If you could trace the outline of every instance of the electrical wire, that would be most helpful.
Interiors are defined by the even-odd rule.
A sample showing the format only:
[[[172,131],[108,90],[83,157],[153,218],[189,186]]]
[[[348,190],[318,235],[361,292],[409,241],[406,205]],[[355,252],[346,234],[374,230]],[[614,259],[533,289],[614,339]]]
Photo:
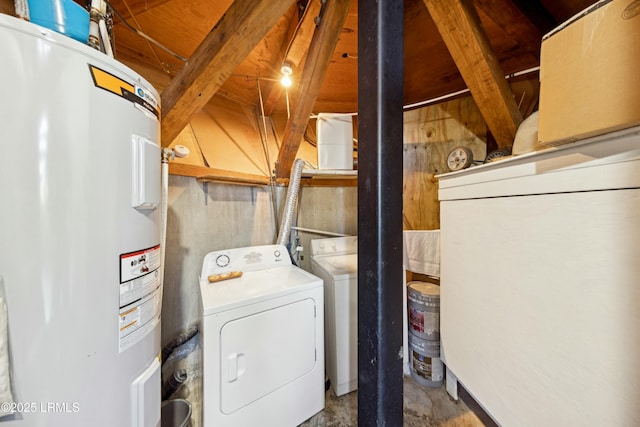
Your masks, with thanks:
[[[256,79],[257,83],[259,97],[264,130],[264,137],[263,146],[267,163],[267,170],[270,171],[271,165],[270,157],[269,152],[267,131],[263,100],[259,79]],[[278,235],[279,233],[279,228],[276,203],[276,198],[275,179],[270,177],[271,196],[273,216],[274,220],[274,226],[275,234]]]
[[[257,78],[257,86],[260,103],[262,120],[263,122],[264,135],[263,148],[265,156],[267,163],[267,171],[270,171],[271,164],[268,146],[268,138],[266,120],[264,109],[263,99],[261,89],[260,82]]]
[[[104,0],[111,8],[118,17],[123,24],[131,31],[137,34],[148,41],[154,44],[166,52],[178,59],[184,62],[188,62],[188,59],[181,56],[163,45],[159,42],[137,29],[127,22],[114,6],[113,6],[109,0]]]

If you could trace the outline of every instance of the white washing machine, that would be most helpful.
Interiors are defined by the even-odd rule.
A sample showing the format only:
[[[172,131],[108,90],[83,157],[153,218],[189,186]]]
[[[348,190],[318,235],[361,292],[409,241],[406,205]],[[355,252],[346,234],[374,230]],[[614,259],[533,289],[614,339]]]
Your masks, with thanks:
[[[282,244],[231,249],[209,253],[205,256],[200,280],[201,302],[201,324],[203,383],[203,427],[274,426],[297,426],[324,408],[324,332],[323,287],[321,279],[291,264],[288,252]],[[232,278],[211,282],[210,280]]]
[[[311,269],[313,273],[321,277],[324,282],[325,308],[325,320],[326,368],[332,388],[337,396],[345,394],[357,389],[358,381],[357,333],[358,329],[358,290],[357,267],[357,237],[351,236],[338,238],[316,239],[311,241],[312,255]]]

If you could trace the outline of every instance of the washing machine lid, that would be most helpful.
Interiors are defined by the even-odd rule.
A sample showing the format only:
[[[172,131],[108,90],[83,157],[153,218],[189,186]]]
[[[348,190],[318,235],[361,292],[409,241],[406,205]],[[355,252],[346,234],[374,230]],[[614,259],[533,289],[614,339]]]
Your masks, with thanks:
[[[291,264],[289,256],[285,247],[281,245],[268,245],[231,249],[209,253],[205,257],[200,281],[201,301],[204,316],[217,313],[292,293],[304,291],[323,284],[321,279]],[[208,276],[223,275],[230,273],[242,273],[237,277],[230,279],[210,282]]]
[[[357,278],[358,262],[357,253],[350,253],[352,254],[347,254],[331,256],[327,255],[313,258],[312,261],[316,266],[322,269],[335,280]]]

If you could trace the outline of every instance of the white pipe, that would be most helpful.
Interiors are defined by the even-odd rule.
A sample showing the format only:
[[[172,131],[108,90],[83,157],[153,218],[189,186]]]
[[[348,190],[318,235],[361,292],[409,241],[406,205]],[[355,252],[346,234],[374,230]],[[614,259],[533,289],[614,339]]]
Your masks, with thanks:
[[[29,9],[28,2],[27,0],[15,0],[14,3],[15,9],[15,13],[18,18],[29,21],[30,19]]]
[[[322,230],[312,229],[300,227],[292,226],[291,229],[293,230],[305,232],[314,234],[330,236],[339,237],[348,237],[352,235],[338,233],[330,232]]]
[[[105,52],[109,57],[114,58],[114,56],[112,48],[105,21],[104,19],[100,19],[99,23],[99,27],[102,43],[104,47],[105,51]]]
[[[101,4],[101,0],[92,0],[91,4],[90,15],[90,24],[88,41],[88,45],[92,47],[97,50],[100,50],[99,22],[101,15],[100,10]]]
[[[294,163],[291,171],[288,190],[276,244],[287,246],[288,243],[292,222],[295,211],[297,201],[297,197],[301,179],[302,171],[305,163],[303,159],[297,158]]]
[[[171,150],[167,149],[162,149],[161,166],[161,213],[161,223],[160,262],[160,301],[162,301],[164,284],[166,247],[167,231],[168,193],[168,169],[169,171],[168,162],[169,158],[172,154]]]

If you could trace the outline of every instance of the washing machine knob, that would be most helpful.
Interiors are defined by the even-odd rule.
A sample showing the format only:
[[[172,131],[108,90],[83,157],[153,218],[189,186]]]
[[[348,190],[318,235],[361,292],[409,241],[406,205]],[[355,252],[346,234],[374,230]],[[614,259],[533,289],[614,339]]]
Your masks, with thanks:
[[[277,249],[274,253],[274,256],[277,258],[279,258],[281,255],[280,251],[278,250]]]

